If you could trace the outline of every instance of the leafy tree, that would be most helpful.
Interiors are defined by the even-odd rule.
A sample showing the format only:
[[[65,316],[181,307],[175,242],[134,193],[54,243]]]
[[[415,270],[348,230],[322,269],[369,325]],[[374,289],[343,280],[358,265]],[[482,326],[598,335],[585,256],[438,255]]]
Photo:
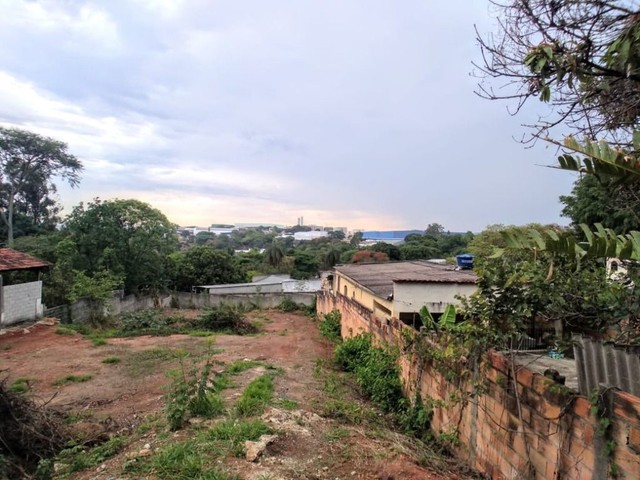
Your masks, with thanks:
[[[637,20],[639,2],[626,0],[511,0],[503,2],[491,0],[492,5],[499,16],[498,32],[487,37],[477,34],[484,62],[478,66],[482,79],[477,93],[489,99],[505,99],[515,102],[516,112],[532,97],[548,103],[556,115],[541,117],[534,126],[534,135],[544,137],[549,129],[558,125],[566,125],[582,136],[597,138],[604,135],[613,139],[618,143],[629,146],[632,131],[637,128],[640,114],[640,24]],[[501,80],[502,84],[494,88],[495,79]]]
[[[581,224],[592,225],[598,223],[602,224],[605,228],[610,228],[618,234],[626,233],[632,230],[640,230],[640,196],[637,191],[636,185],[617,182],[609,178],[599,178],[593,175],[583,175],[576,181],[570,195],[560,197],[561,202],[565,205],[562,211],[562,215],[571,219],[574,226]]]
[[[208,242],[216,236],[212,233],[207,231],[200,231],[202,232],[198,232],[195,236],[195,244],[198,245],[204,245],[208,243]]]
[[[333,267],[340,262],[340,251],[334,247],[330,247],[330,248],[325,255],[323,263],[323,268],[328,269]]]
[[[177,248],[177,239],[174,233],[174,227],[160,211],[143,202],[136,200],[120,200],[104,201],[97,199],[85,206],[80,203],[66,219],[64,231],[75,244],[78,252],[74,261],[75,268],[91,276],[98,272],[106,270],[124,278],[124,285],[126,293],[134,293],[144,291],[157,291],[166,287],[168,282],[166,257]]]
[[[328,237],[335,240],[344,240],[345,238],[345,234],[343,231],[339,230],[334,230],[329,232],[328,233]]]
[[[357,252],[352,256],[351,263],[379,263],[388,262],[389,258],[387,254],[382,252],[378,252],[366,249],[368,250],[362,250]]]
[[[352,236],[349,242],[351,246],[357,248],[362,241],[363,237],[363,233],[361,232],[355,232]]]
[[[389,260],[401,260],[401,254],[400,249],[396,246],[388,243],[382,242],[378,242],[369,248],[375,252],[381,252],[387,255]]]
[[[182,252],[176,252],[170,255],[171,287],[179,291],[190,291],[192,286],[201,285],[211,285],[231,283],[241,283],[247,281],[246,272],[239,264],[235,257],[224,251],[208,246],[196,246]]]
[[[57,215],[55,204],[50,195],[55,192],[54,177],[60,177],[68,181],[71,186],[78,186],[80,179],[79,174],[83,168],[81,162],[74,156],[68,153],[65,143],[24,130],[0,127],[0,180],[2,187],[0,191],[0,217],[6,228],[7,244],[12,247],[14,240],[14,215],[19,208],[23,214],[31,217],[36,225]]]
[[[285,254],[283,249],[278,242],[274,239],[269,247],[264,252],[266,261],[272,268],[277,268],[281,265],[284,258]]]
[[[317,275],[319,270],[319,262],[316,256],[312,253],[304,250],[296,249],[294,252],[294,269],[291,275],[292,278],[301,279],[308,279]]]
[[[428,225],[425,231],[425,234],[430,235],[441,235],[445,232],[445,228],[440,224],[436,223],[433,223]]]

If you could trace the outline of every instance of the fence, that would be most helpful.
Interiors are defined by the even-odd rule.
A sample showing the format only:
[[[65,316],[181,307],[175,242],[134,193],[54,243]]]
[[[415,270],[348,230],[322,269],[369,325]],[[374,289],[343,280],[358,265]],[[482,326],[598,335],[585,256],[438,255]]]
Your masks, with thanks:
[[[577,335],[573,337],[574,343],[574,353],[578,376],[579,390],[581,394],[587,395],[601,385],[613,387],[640,397],[640,346],[623,346],[608,342],[595,341],[588,338]]]
[[[177,292],[171,295],[157,296],[144,296],[138,297],[133,295],[123,296],[118,291],[105,307],[105,314],[116,315],[158,307],[167,307],[171,305],[182,308],[204,308],[217,306],[224,303],[239,306],[251,306],[261,308],[275,308],[285,299],[308,306],[314,304],[316,293],[290,292],[267,293],[257,294],[237,294],[211,295],[207,293],[199,293]],[[81,299],[70,305],[57,306],[44,310],[44,316],[58,318],[64,323],[81,323],[89,321],[95,313],[96,305],[87,299]]]

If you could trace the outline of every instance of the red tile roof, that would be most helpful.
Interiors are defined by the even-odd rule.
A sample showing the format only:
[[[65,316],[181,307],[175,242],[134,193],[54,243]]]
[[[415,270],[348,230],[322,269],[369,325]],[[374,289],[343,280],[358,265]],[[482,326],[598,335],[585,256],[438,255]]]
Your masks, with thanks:
[[[9,248],[0,248],[0,272],[18,270],[36,269],[50,267],[50,263],[16,250]]]

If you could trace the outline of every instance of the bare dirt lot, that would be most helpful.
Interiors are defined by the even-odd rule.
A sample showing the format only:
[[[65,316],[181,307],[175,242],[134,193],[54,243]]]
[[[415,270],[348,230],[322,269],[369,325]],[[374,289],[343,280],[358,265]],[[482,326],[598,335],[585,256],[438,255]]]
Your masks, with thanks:
[[[0,375],[10,385],[18,381],[28,385],[27,395],[64,412],[75,430],[87,438],[119,438],[118,447],[108,454],[93,456],[84,469],[75,467],[73,472],[59,459],[54,477],[79,479],[162,478],[242,479],[253,480],[298,479],[430,479],[473,478],[454,462],[430,453],[414,440],[394,431],[389,420],[363,400],[350,379],[328,366],[333,346],[320,335],[314,320],[301,314],[259,310],[249,315],[261,324],[259,335],[216,335],[212,345],[211,338],[183,335],[110,338],[103,344],[83,335],[60,329],[59,325],[36,324],[0,335]],[[275,435],[255,461],[246,460],[243,451],[221,451],[203,448],[203,458],[221,475],[205,474],[208,465],[196,467],[192,474],[162,470],[160,459],[171,446],[182,445],[200,450],[199,444],[189,443],[192,438],[205,438],[207,430],[224,421],[235,422],[232,411],[235,403],[250,382],[264,373],[265,369],[276,372],[274,397],[266,411],[256,416]],[[218,418],[203,420],[195,417],[177,432],[169,432],[165,418],[168,372],[179,366],[178,358],[186,352],[201,355],[213,348],[214,370],[220,371],[239,360],[252,360],[251,367],[237,373],[221,394],[227,412]],[[196,311],[181,311],[181,315],[196,315]]]

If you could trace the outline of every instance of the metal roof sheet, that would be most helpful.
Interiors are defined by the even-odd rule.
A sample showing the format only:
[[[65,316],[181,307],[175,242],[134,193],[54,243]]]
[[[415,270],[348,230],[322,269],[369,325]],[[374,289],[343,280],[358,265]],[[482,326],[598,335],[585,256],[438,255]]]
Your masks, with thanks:
[[[413,282],[418,283],[452,283],[475,284],[478,278],[472,270],[458,270],[455,266],[435,264],[424,260],[412,261],[360,264],[338,265],[334,268],[337,272],[342,273],[379,296],[384,298],[393,293],[393,283]]]

